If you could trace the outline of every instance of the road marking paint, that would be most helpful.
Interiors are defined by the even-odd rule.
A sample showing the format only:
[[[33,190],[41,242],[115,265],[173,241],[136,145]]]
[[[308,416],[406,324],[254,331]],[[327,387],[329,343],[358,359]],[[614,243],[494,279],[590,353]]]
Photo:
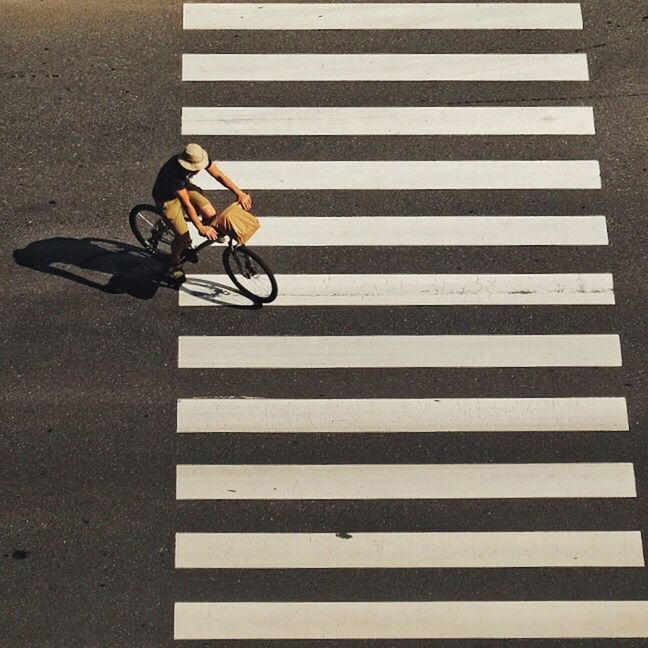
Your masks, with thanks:
[[[503,216],[497,217],[475,216],[433,217],[380,216],[316,217],[277,217],[262,218],[262,227],[254,237],[254,246],[296,246],[310,247],[353,246],[359,245],[366,246],[479,246],[608,245],[608,237],[605,216]]]
[[[246,569],[459,568],[566,567],[645,567],[641,533],[637,531],[623,532],[567,531],[559,532],[368,533],[337,534],[331,533],[176,533],[175,568],[202,569]]]
[[[398,3],[364,3],[342,4],[316,3],[277,3],[267,4],[245,3],[184,3],[184,30],[317,30],[334,29],[338,30],[399,29],[403,30],[494,29],[536,29],[583,30],[583,23],[580,3],[506,3]]]
[[[363,602],[258,602],[230,603],[179,602],[175,604],[175,639],[195,640],[224,639],[447,639],[543,639],[626,638],[648,637],[648,601],[533,601]]]
[[[178,363],[179,368],[352,368],[451,367],[621,367],[621,347],[618,335],[441,335],[301,336],[179,336]]]
[[[587,55],[583,53],[553,54],[300,54],[184,54],[182,60],[182,81],[401,81],[589,81]]]
[[[184,107],[182,114],[182,134],[187,135],[234,135],[251,136],[274,135],[528,135],[595,135],[594,115],[591,107],[454,107]]]
[[[320,274],[316,275],[278,275],[279,294],[277,300],[266,306],[386,306],[518,305],[614,305],[613,279],[611,274],[519,274],[497,275],[482,274],[450,275],[413,274],[403,275],[337,275]],[[227,275],[191,275],[179,291],[179,306],[193,306],[250,305],[250,301],[237,292]]]
[[[242,186],[254,190],[415,190],[554,189],[601,189],[600,164],[593,160],[515,160],[493,161],[472,160],[468,161],[309,161],[219,161],[219,166]],[[204,170],[194,178],[196,184],[207,190],[223,189],[221,185]]]
[[[370,399],[278,399],[253,398],[179,399],[177,405],[177,432],[184,433],[230,432],[239,433],[293,433],[452,432],[520,432],[625,431],[629,430],[625,398],[619,397],[573,398],[500,398],[404,399],[392,398]]]
[[[412,464],[250,465],[177,465],[176,495],[178,500],[351,500],[377,499],[514,499],[539,498],[636,498],[634,469],[632,463],[574,463],[538,464]]]

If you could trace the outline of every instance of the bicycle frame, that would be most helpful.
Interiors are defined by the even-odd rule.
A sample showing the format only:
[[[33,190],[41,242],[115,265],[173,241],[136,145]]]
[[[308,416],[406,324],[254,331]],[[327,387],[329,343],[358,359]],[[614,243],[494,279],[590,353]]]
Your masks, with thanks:
[[[191,242],[192,247],[196,250],[206,247],[215,243],[215,241],[211,241],[200,235],[200,234],[195,226],[192,221],[187,221]]]

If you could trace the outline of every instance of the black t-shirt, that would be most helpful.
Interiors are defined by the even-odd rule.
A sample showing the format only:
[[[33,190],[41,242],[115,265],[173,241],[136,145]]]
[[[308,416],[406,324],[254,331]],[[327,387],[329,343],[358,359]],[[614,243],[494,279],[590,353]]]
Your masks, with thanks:
[[[172,156],[162,167],[157,176],[152,192],[152,196],[156,203],[162,203],[177,198],[177,190],[186,189],[191,185],[190,179],[198,172],[188,170],[181,166],[176,156]],[[211,165],[211,159],[208,165]]]

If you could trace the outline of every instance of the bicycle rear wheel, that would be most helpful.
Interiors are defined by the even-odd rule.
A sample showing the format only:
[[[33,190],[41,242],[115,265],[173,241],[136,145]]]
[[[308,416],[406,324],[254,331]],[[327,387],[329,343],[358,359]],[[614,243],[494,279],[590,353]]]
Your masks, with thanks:
[[[133,208],[129,215],[129,224],[135,236],[141,245],[150,253],[155,255],[171,253],[171,244],[174,238],[174,234],[156,208],[150,205],[141,204]]]
[[[223,254],[223,264],[228,275],[241,293],[258,303],[268,303],[276,299],[278,292],[277,282],[269,266],[256,254],[243,245],[226,247]]]

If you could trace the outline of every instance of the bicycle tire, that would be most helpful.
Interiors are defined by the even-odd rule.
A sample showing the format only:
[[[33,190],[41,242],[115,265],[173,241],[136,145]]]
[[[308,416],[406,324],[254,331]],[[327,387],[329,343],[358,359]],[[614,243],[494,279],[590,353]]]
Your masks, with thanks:
[[[153,206],[145,204],[141,204],[134,207],[129,214],[129,224],[133,233],[138,241],[146,251],[153,255],[166,254],[170,253],[170,246],[173,236],[158,209]],[[156,237],[156,230],[161,234]]]
[[[274,274],[266,262],[257,254],[242,244],[235,247],[228,246],[223,253],[223,265],[229,277],[243,295],[258,303],[269,303],[275,300],[278,294],[278,286]],[[257,280],[262,277],[258,272],[256,278],[244,276],[242,265],[247,262],[241,259],[250,260],[263,271],[267,281]],[[253,291],[252,287],[264,288],[262,292],[258,289]]]

